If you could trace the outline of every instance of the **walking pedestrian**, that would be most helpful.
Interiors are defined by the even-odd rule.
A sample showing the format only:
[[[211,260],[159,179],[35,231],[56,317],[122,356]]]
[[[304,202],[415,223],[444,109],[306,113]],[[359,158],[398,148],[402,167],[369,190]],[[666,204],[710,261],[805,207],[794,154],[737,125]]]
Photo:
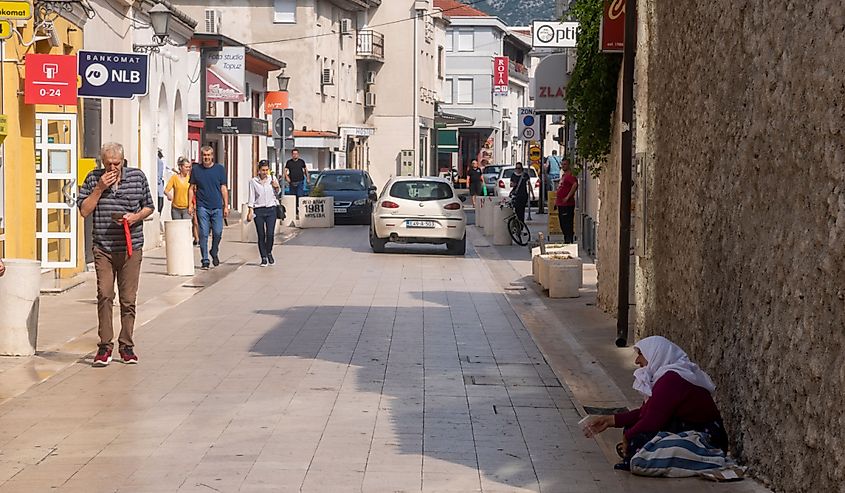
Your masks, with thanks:
[[[510,195],[513,200],[514,209],[517,216],[523,223],[525,220],[525,212],[529,198],[529,193],[532,200],[535,198],[533,190],[530,183],[530,177],[529,173],[525,171],[521,162],[517,162],[513,173],[510,180],[511,191]]]
[[[476,209],[476,197],[483,195],[483,174],[482,170],[479,166],[479,162],[474,159],[471,162],[471,166],[467,173],[467,179],[470,197],[473,208]]]
[[[280,186],[277,180],[270,175],[270,166],[268,160],[261,160],[258,165],[258,175],[249,182],[247,223],[254,220],[258,236],[258,247],[261,260],[260,266],[264,267],[275,263],[272,253],[277,216],[276,209],[279,205],[277,197],[280,191]]]
[[[120,358],[124,363],[133,364],[138,362],[133,337],[136,309],[136,299],[143,253],[143,220],[154,212],[154,205],[146,176],[140,169],[127,167],[122,144],[108,143],[101,147],[101,162],[105,168],[92,170],[86,178],[79,192],[77,203],[82,217],[93,215],[93,230],[94,260],[97,282],[97,292],[99,348],[92,365],[96,367],[107,366],[112,359],[114,332],[112,314],[116,279],[118,288],[121,328],[118,340]]]
[[[559,224],[564,236],[564,243],[574,243],[574,225],[575,195],[578,188],[578,182],[576,177],[572,174],[570,164],[568,160],[564,159],[561,164],[563,175],[556,193],[555,204],[558,210]]]
[[[164,201],[165,192],[164,194],[165,182],[164,176],[165,172],[165,164],[163,159],[164,155],[161,149],[157,149],[157,209],[161,215],[163,211]]]
[[[546,158],[543,168],[544,182],[546,191],[551,191],[557,188],[561,172],[561,157],[557,155],[557,150],[552,150],[551,155]]]
[[[164,190],[167,197],[171,202],[171,218],[174,220],[187,219],[192,220],[192,233],[194,241],[194,245],[198,245],[198,233],[195,219],[189,211],[189,203],[190,175],[192,167],[191,161],[184,157],[179,157],[177,163],[177,173],[170,177]]]
[[[296,197],[296,210],[298,215],[299,198],[305,195],[305,183],[308,179],[308,170],[305,161],[300,158],[300,153],[298,149],[294,148],[291,152],[291,158],[286,163],[284,169],[284,176],[286,181],[289,185],[291,193]]]
[[[189,213],[196,214],[199,228],[199,244],[202,258],[200,267],[204,270],[209,269],[209,253],[214,267],[219,266],[219,246],[222,236],[224,218],[228,217],[229,211],[229,203],[226,170],[221,164],[214,162],[214,149],[208,145],[201,148],[201,164],[192,168],[190,176],[189,203]],[[211,249],[208,248],[208,241],[209,229],[212,235]]]

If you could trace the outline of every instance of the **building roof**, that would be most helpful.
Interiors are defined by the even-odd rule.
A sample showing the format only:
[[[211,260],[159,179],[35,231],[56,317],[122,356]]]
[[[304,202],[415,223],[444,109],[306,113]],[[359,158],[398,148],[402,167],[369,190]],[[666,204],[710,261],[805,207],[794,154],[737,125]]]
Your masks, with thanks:
[[[456,0],[434,0],[435,7],[441,9],[444,16],[451,17],[493,17],[488,14],[471,6]]]

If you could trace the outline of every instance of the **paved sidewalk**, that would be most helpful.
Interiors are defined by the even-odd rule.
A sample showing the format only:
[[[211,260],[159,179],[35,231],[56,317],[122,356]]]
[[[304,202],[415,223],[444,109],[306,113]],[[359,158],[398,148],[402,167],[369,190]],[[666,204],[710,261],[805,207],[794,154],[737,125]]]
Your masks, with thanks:
[[[583,438],[576,424],[580,417],[569,390],[560,383],[483,260],[470,248],[466,258],[446,256],[432,248],[400,248],[378,256],[369,251],[366,227],[341,227],[328,230],[306,230],[280,249],[274,269],[247,264],[142,328],[137,335],[141,365],[96,369],[80,362],[0,407],[0,491],[169,492],[248,491],[363,492],[672,492],[746,492],[748,485],[716,485],[697,480],[649,480],[613,471],[595,441]]]
[[[78,277],[83,283],[56,295],[42,295],[40,299],[39,324],[36,357],[0,357],[0,403],[21,394],[34,385],[52,377],[81,358],[96,350],[97,338],[96,291],[96,277],[94,271],[81,273]],[[141,327],[167,310],[180,304],[203,289],[226,276],[257,255],[256,244],[240,243],[240,224],[225,229],[220,251],[222,264],[217,268],[207,272],[197,269],[194,277],[168,276],[166,270],[165,247],[160,247],[144,251],[138,297],[136,328]],[[285,241],[296,232],[287,228],[277,238],[277,243]],[[116,333],[119,329],[119,306],[115,305],[114,314]],[[199,267],[199,248],[194,248],[195,262]]]

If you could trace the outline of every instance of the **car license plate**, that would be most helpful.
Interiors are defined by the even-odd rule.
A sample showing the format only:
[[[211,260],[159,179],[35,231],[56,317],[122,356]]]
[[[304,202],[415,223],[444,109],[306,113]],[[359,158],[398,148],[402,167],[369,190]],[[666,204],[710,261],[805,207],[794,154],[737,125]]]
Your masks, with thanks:
[[[348,209],[344,207],[335,207],[334,209],[334,213],[337,214],[344,214],[348,212]]]
[[[435,228],[435,221],[410,220],[406,220],[406,228]]]

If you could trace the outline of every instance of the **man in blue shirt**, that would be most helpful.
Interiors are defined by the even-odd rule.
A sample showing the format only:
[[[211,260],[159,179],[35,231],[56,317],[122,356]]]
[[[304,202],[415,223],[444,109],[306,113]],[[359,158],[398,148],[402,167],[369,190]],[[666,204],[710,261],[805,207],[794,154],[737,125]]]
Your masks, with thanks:
[[[219,265],[218,249],[222,236],[224,218],[228,216],[229,211],[226,169],[220,164],[214,162],[214,149],[208,145],[201,148],[201,165],[193,167],[190,179],[189,200],[189,213],[197,215],[199,230],[199,244],[202,257],[202,269],[206,271],[209,267],[209,252],[214,267]],[[212,234],[212,243],[210,252],[208,246],[209,228]]]
[[[561,167],[561,159],[556,150],[552,150],[551,155],[546,158],[544,169],[544,180],[545,184],[544,188],[548,191],[556,190],[560,179]]]

